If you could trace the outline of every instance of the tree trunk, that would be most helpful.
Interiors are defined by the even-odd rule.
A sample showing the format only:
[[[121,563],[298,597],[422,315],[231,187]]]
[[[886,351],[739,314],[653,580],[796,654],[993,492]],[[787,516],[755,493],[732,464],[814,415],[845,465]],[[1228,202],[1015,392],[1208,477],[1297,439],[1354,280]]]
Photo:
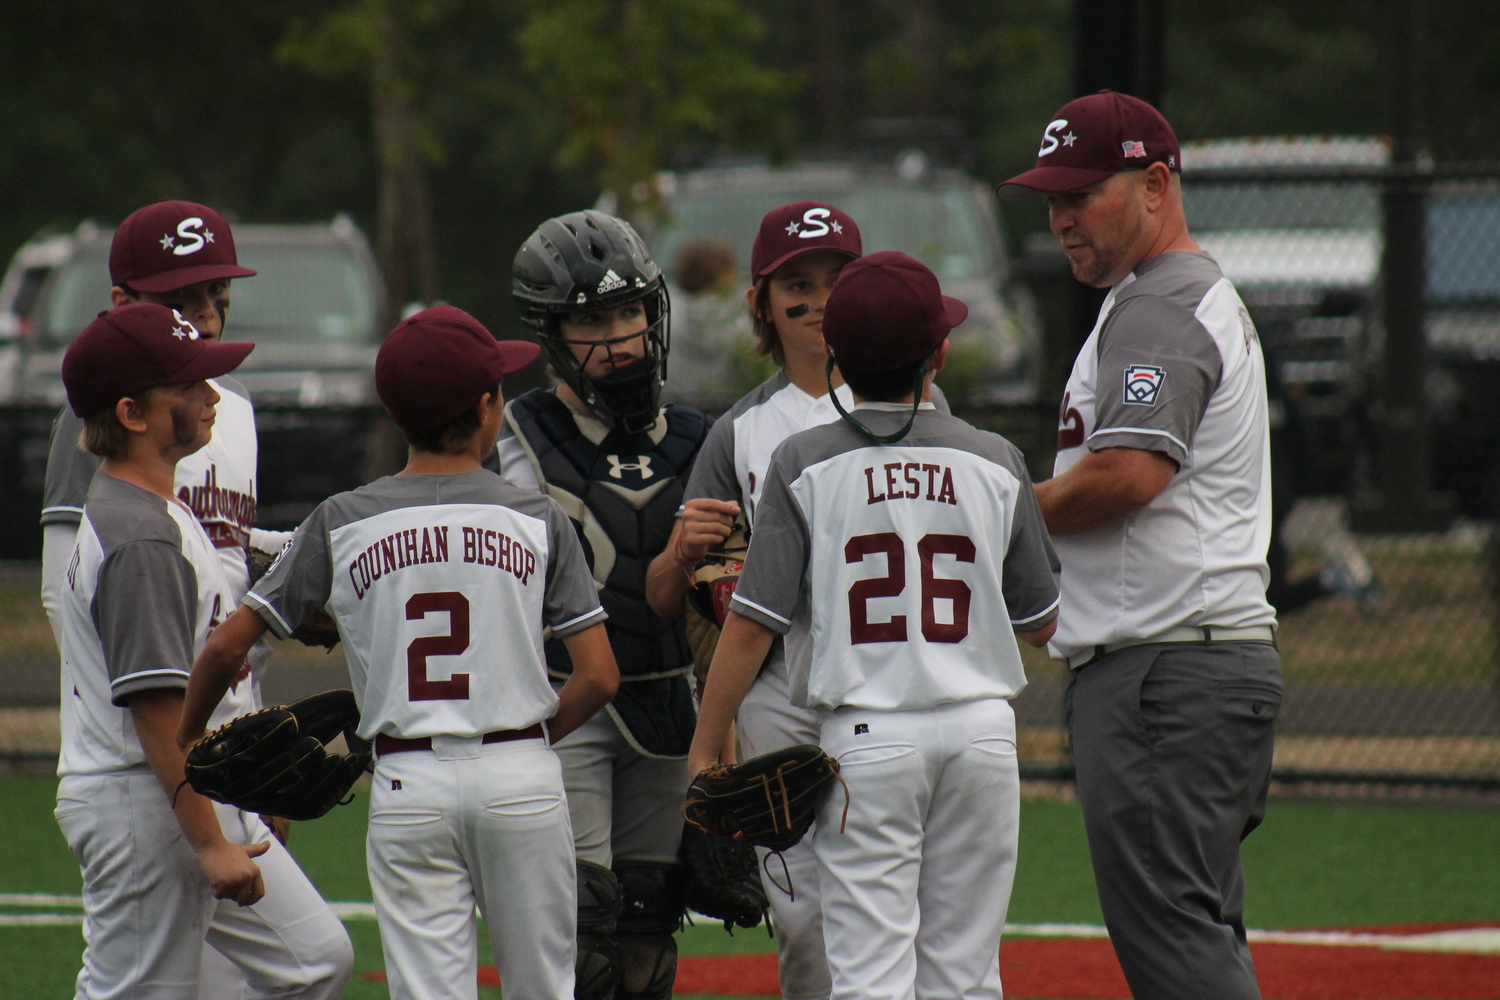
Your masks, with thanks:
[[[378,9],[378,41],[372,64],[372,102],[379,173],[377,252],[387,291],[386,329],[394,325],[409,302],[419,301],[425,304],[435,301],[439,293],[430,196],[421,138],[421,126],[413,107],[413,86],[408,71],[403,33],[402,0],[385,0]]]

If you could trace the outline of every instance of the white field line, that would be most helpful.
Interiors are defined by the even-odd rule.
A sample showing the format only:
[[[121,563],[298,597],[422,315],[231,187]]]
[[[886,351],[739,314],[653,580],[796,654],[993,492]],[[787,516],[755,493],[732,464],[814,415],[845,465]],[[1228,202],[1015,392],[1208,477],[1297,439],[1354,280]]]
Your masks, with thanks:
[[[1465,929],[1405,935],[1364,933],[1348,931],[1301,931],[1249,930],[1246,935],[1253,942],[1305,945],[1375,947],[1391,950],[1500,955],[1500,927]],[[1045,923],[1041,924],[1007,924],[1004,934],[1015,937],[1080,938],[1106,938],[1109,934],[1103,926],[1080,924]],[[83,913],[34,913],[30,914],[0,914],[0,926],[39,926],[82,925]],[[84,901],[78,896],[0,893],[0,906],[21,907],[82,907]],[[362,902],[336,902],[329,905],[343,921],[375,920],[374,904]]]

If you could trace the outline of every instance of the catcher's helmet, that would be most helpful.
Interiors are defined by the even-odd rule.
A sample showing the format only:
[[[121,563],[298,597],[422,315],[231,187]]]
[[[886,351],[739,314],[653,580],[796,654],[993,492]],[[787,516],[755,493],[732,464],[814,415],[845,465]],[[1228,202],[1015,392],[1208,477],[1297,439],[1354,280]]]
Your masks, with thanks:
[[[656,422],[670,344],[670,306],[664,276],[630,223],[595,210],[567,214],[544,222],[525,242],[513,262],[513,295],[524,319],[537,331],[554,372],[608,425],[632,432],[646,431]],[[583,366],[560,336],[558,319],[565,314],[618,307],[636,301],[644,302],[648,325],[644,332],[646,351],[643,360],[602,378],[589,378],[583,374]]]

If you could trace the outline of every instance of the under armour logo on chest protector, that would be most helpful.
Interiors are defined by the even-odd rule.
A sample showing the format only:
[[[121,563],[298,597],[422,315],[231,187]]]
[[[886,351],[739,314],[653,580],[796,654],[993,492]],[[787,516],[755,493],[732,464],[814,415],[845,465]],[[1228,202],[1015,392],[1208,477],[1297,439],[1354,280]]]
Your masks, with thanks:
[[[611,478],[618,480],[624,480],[624,473],[628,471],[635,472],[642,481],[652,478],[654,474],[650,467],[651,457],[639,454],[634,462],[623,462],[620,455],[606,455],[606,459],[610,466],[608,474]]]

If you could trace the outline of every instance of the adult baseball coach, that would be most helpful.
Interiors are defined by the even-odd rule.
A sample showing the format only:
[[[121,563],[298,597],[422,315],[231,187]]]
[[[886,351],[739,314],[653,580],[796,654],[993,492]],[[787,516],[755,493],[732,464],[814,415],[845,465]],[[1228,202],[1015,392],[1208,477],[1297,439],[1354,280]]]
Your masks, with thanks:
[[[1079,790],[1102,908],[1114,946],[1134,996],[1242,1000],[1260,997],[1242,923],[1243,881],[1238,845],[1263,819],[1281,689],[1274,611],[1265,599],[1271,508],[1265,370],[1256,331],[1234,287],[1188,234],[1182,202],[1179,147],[1171,126],[1151,105],[1125,95],[1103,92],[1068,103],[1045,128],[1036,168],[999,185],[1002,199],[1041,192],[1076,279],[1110,291],[1075,363],[1062,405],[1055,476],[1035,488],[1062,565],[1060,626],[1049,648],[1073,670],[1066,706]]]

